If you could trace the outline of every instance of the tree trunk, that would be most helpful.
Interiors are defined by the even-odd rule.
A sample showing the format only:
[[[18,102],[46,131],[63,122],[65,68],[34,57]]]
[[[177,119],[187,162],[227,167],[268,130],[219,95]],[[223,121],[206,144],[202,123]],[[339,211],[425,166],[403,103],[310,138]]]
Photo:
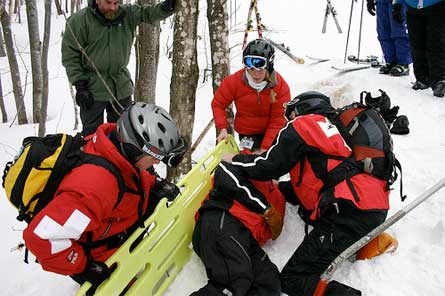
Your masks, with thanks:
[[[36,0],[25,0],[26,6],[28,29],[30,45],[31,64],[32,70],[33,98],[33,123],[41,123],[41,114],[42,98],[43,80],[41,58],[41,44],[39,34],[38,14],[36,4]]]
[[[0,57],[6,57],[6,52],[3,39],[3,35],[1,33],[1,28],[0,30]]]
[[[41,117],[41,121],[39,127],[39,133],[38,131],[39,136],[44,136],[46,132],[46,126],[45,128],[46,123],[48,102],[49,85],[48,68],[48,55],[50,38],[51,24],[51,0],[45,0],[45,8],[44,31],[42,51],[42,61],[41,61],[43,81],[42,94]]]
[[[20,73],[14,48],[11,28],[10,25],[10,17],[4,10],[1,14],[0,20],[2,25],[4,38],[8,59],[10,70],[13,89],[14,97],[16,105],[18,120],[18,124],[28,124],[26,113],[26,109],[24,103],[23,93],[21,85]]]
[[[73,86],[70,84],[69,83],[69,87],[71,98],[72,98],[73,106],[73,110],[75,122],[74,123],[73,130],[77,130],[78,129],[79,121],[79,108],[78,110],[77,104],[75,98],[75,94],[73,90]]]
[[[197,60],[197,27],[199,11],[199,0],[182,0],[176,2],[176,8],[174,30],[172,78],[170,88],[170,113],[179,127],[181,133],[190,144],[194,123],[196,91],[199,76],[199,72]],[[174,181],[178,180],[181,175],[187,173],[191,168],[191,155],[187,153],[182,163],[175,169],[169,168],[167,175],[169,179]]]
[[[60,0],[55,0],[54,2],[56,7],[57,13],[58,15],[62,15],[63,13],[63,11],[61,7],[61,3]]]
[[[160,25],[158,21],[154,24],[141,24],[139,27],[139,34],[136,43],[136,47],[138,55],[137,64],[135,95],[134,93],[135,101],[142,101],[150,103],[155,103],[156,91],[156,85],[158,65],[159,55],[159,47]],[[158,3],[158,0],[140,0],[139,4],[154,4]]]
[[[7,122],[7,114],[4,102],[3,93],[1,78],[1,74],[0,77],[0,106],[2,117],[2,122],[5,123]]]
[[[213,92],[215,93],[222,81],[230,72],[230,51],[228,39],[228,23],[227,0],[207,0],[207,16],[209,27],[209,34],[211,50],[212,70],[212,80]],[[228,122],[228,127],[227,129],[228,133],[233,134],[233,127],[234,115],[232,105],[230,105],[226,110],[226,114]],[[218,135],[218,129],[216,135]]]

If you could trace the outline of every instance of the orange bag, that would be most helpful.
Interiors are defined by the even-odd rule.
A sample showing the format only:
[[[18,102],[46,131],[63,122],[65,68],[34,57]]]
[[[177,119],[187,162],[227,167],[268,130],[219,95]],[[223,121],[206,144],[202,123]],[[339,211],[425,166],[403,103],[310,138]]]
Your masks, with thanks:
[[[356,255],[356,259],[359,260],[370,259],[385,253],[391,253],[395,252],[398,246],[398,242],[396,238],[393,237],[387,233],[383,232],[358,251]]]

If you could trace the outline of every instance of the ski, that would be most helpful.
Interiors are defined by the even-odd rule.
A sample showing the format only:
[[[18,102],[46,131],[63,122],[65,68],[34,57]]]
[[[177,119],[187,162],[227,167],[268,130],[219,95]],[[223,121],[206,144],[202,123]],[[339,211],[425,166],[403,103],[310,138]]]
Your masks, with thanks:
[[[338,71],[340,73],[346,73],[370,68],[372,66],[369,64],[363,64],[359,65],[350,65],[336,66],[332,66],[332,69],[334,69]]]
[[[265,39],[268,41],[276,48],[285,54],[295,62],[299,64],[304,64],[305,62],[305,60],[303,58],[295,56],[292,52],[291,54],[290,48],[282,44],[277,43],[270,39]]]
[[[334,273],[340,265],[373,239],[379,235],[384,231],[397,222],[415,208],[433,195],[443,187],[445,186],[445,178],[443,178],[410,203],[394,214],[384,222],[372,230],[367,234],[346,249],[331,262],[320,277],[319,281],[313,295],[316,296],[322,296],[324,293]]]
[[[307,55],[306,56],[307,58],[312,61],[312,64],[316,64],[325,62],[330,61],[330,58],[323,58],[315,57]]]
[[[373,55],[370,55],[365,58],[356,59],[358,58],[354,55],[349,55],[348,58],[349,61],[354,62],[360,64],[368,63],[372,66],[370,67],[380,67],[382,64],[380,62],[378,57]]]
[[[253,11],[256,4],[256,0],[251,0],[251,2],[249,8],[247,20],[246,27],[244,31],[244,35],[242,49],[243,49],[246,47],[248,38],[248,34],[251,30],[252,32],[252,23],[251,16]]]

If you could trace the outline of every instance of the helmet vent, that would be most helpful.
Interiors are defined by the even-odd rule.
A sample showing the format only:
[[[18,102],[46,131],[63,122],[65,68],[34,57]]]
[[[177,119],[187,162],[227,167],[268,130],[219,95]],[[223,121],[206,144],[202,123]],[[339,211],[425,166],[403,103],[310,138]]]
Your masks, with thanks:
[[[164,142],[161,140],[163,139],[159,139],[158,142],[158,147],[160,150],[164,150],[165,148]]]
[[[144,117],[141,115],[140,115],[137,117],[139,122],[141,125],[144,124]]]
[[[164,125],[160,123],[158,123],[158,126],[161,131],[161,132],[165,134],[166,133],[166,129]]]
[[[160,114],[166,119],[170,121],[171,121],[171,118],[162,113]]]
[[[148,134],[146,134],[148,133],[144,131],[142,134],[143,137],[146,142],[150,142],[150,138]]]

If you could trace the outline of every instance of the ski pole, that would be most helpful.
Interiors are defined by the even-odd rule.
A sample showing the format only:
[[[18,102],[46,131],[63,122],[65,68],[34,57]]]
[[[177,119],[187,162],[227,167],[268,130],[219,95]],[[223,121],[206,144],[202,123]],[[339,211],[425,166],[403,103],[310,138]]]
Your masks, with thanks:
[[[214,122],[214,119],[212,118],[201,133],[200,134],[192,145],[190,150],[190,154],[191,154],[195,151],[197,147],[200,143],[209,130],[212,126]]]
[[[262,32],[263,26],[261,22],[261,19],[257,4],[257,0],[256,2],[255,0],[254,5],[255,16],[256,18],[257,32],[260,39],[263,39]]]
[[[251,0],[249,8],[247,20],[244,37],[242,47],[243,51],[247,44],[248,34],[250,30],[251,32],[252,27],[251,20],[251,16],[254,9],[254,6],[256,2],[256,0]]]
[[[356,1],[357,0],[352,0],[351,3],[350,13],[348,27],[347,37],[345,50],[344,59],[344,63],[346,63],[346,62],[348,47],[350,32],[351,25],[354,1]]]
[[[331,13],[337,28],[338,32],[338,33],[342,33],[342,31],[339,23],[337,19],[337,13],[333,6],[332,5],[330,0],[327,0],[327,5],[329,8],[329,10]]]
[[[323,296],[328,284],[331,279],[333,274],[341,263],[353,255],[365,245],[399,220],[435,193],[443,187],[445,186],[445,178],[443,178],[410,203],[397,212],[384,222],[375,228],[370,232],[345,250],[330,264],[321,276],[313,295],[316,296]]]
[[[357,60],[359,61],[357,62],[359,65],[360,57],[361,39],[362,31],[363,16],[364,8],[364,0],[362,0],[361,12],[360,21],[359,32],[358,49]]]

